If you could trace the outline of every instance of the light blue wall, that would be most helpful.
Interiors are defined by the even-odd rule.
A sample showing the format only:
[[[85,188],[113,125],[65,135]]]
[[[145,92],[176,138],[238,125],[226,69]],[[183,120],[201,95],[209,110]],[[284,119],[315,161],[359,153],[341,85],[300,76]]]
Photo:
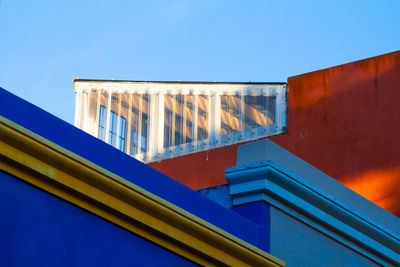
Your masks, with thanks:
[[[285,261],[287,267],[298,266],[322,266],[342,266],[340,267],[351,266],[380,266],[347,247],[330,238],[322,233],[310,227],[277,209],[271,206],[271,254]]]
[[[225,173],[230,189],[233,205],[238,206],[253,204],[261,201],[270,205],[270,253],[286,262],[287,266],[355,266],[396,265],[400,264],[400,237],[398,233],[400,222],[398,218],[365,199],[294,155],[269,140],[262,140],[240,146],[238,150],[237,165],[226,169]]]
[[[399,218],[379,207],[370,201],[359,195],[342,184],[293,154],[268,139],[265,139],[245,144],[238,147],[237,162],[238,166],[250,163],[264,161],[271,161],[289,171],[300,177],[321,190],[354,209],[362,213],[368,217],[394,232],[400,235],[400,225]]]

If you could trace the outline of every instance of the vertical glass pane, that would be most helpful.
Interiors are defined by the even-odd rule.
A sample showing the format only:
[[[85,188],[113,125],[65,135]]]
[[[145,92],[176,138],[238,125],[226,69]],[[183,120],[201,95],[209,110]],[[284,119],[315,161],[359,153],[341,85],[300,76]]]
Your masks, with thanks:
[[[120,119],[120,124],[119,131],[120,129],[119,138],[119,148],[121,151],[125,152],[126,133],[126,119],[122,117]]]
[[[221,116],[221,121],[220,136],[225,135],[230,133],[229,120],[230,122],[229,109],[229,96],[222,96],[224,95],[220,96],[221,102],[221,112],[220,110]]]
[[[173,111],[174,109],[173,104],[174,104],[172,95],[165,95],[164,98],[164,125],[164,148],[168,148],[168,147],[172,146],[172,123]]]
[[[149,118],[149,114],[150,100],[148,94],[146,94],[139,96],[143,99],[141,99],[142,105],[141,104],[142,110],[141,127],[141,131],[139,131],[140,135],[141,152],[147,152],[148,150],[148,130]]]
[[[267,125],[275,124],[276,112],[276,95],[274,94],[269,95],[266,100],[267,110],[266,117],[267,115]]]
[[[138,139],[139,119],[139,108],[140,96],[137,94],[132,94],[131,113],[131,130],[130,128],[131,136],[131,145],[130,143],[131,149],[131,155],[135,155],[139,153],[138,148]]]
[[[275,106],[276,96],[271,96],[260,95],[258,96],[245,96],[244,100],[245,104],[245,109],[244,126],[245,130],[252,129],[259,127],[264,127],[270,125],[274,123],[275,111]]]
[[[184,97],[186,98],[186,104],[184,107],[185,117],[184,115],[186,122],[185,137],[186,137],[184,141],[186,143],[192,142],[193,140],[193,122],[194,104],[193,106],[194,96],[192,95],[188,95]]]
[[[228,95],[224,96],[221,96],[221,126],[220,135],[224,135],[234,133],[240,132],[240,98],[238,95]]]
[[[175,145],[179,145],[183,143],[183,96],[181,95],[176,95],[175,98],[175,141]]]
[[[239,132],[240,130],[240,97],[236,95],[228,95],[224,96],[220,96],[221,102],[221,119],[220,136],[224,135]]]
[[[147,152],[148,150],[147,135],[149,119],[147,114],[143,113],[142,116],[142,132],[140,137],[141,141],[141,152]]]
[[[101,140],[105,141],[105,131],[107,119],[107,108],[106,110],[107,103],[107,99],[108,95],[106,92],[102,92],[100,98],[100,108],[99,113],[100,111],[99,118],[99,131],[98,135]]]
[[[120,118],[119,137],[120,135],[119,144],[119,149],[124,152],[126,151],[126,144],[127,134],[126,130],[127,126],[127,122],[129,106],[129,95],[127,94],[120,94],[120,114],[121,118]]]
[[[187,126],[185,121],[187,120],[187,109],[184,114],[185,106],[186,96],[182,95],[165,95],[164,98],[165,111],[164,112],[164,147],[171,147],[182,144],[186,142],[187,134]],[[188,137],[191,138],[191,133]]]
[[[255,122],[257,127],[262,126],[266,126],[266,122],[265,115],[264,115],[266,111],[265,106],[266,101],[266,97],[262,96],[257,96],[253,97],[253,101],[254,117]]]
[[[111,107],[109,107],[111,110],[110,114],[109,129],[109,138],[108,143],[113,146],[117,145],[116,144],[117,126],[118,114],[118,110],[119,98],[118,94],[114,93],[112,94],[111,95]]]
[[[110,114],[110,123],[109,128],[110,126],[109,133],[109,138],[108,143],[113,146],[115,146],[116,142],[117,130],[117,124],[118,116],[115,112],[111,111]]]
[[[198,135],[197,140],[203,140],[208,138],[208,132],[209,134],[208,125],[208,100],[209,102],[208,96],[204,95],[199,95],[198,98],[198,126],[197,133]]]
[[[244,96],[244,101],[245,105],[244,109],[245,113],[244,120],[244,128],[245,130],[249,130],[254,128],[256,127],[255,116],[256,111],[253,107],[253,102],[255,102],[255,100],[256,96]]]
[[[240,115],[241,117],[240,110],[240,96],[238,95],[233,95],[231,96],[230,97],[230,113],[231,117],[230,124],[230,128],[231,128],[233,133],[241,131],[240,126]]]
[[[98,135],[101,140],[105,141],[105,136],[106,118],[106,108],[104,106],[100,106],[99,123],[99,131]]]

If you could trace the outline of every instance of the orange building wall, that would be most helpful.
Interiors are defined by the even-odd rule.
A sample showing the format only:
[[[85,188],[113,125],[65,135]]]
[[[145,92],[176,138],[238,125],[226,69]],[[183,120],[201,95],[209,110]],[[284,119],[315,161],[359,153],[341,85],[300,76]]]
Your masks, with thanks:
[[[349,187],[360,194],[400,217],[400,51],[391,53],[288,78],[288,103],[287,126],[288,130],[286,134],[272,137],[270,139]],[[183,183],[194,189],[202,188],[226,183],[224,175],[224,168],[235,165],[237,145],[225,147],[149,164],[154,168]]]

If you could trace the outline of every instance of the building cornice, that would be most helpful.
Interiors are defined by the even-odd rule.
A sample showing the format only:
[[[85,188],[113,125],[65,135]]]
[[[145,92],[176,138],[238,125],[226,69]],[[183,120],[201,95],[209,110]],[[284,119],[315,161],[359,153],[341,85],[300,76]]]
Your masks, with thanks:
[[[248,90],[249,95],[253,90],[265,90],[269,88],[283,87],[287,87],[287,83],[244,83],[234,82],[230,83],[226,82],[181,82],[169,81],[171,82],[147,81],[101,80],[84,80],[76,79],[73,87],[75,92],[85,91],[88,92],[95,90],[109,91],[113,93],[134,93],[145,94],[143,93],[156,94],[162,92],[167,92],[171,94],[187,93],[209,95],[217,93],[234,94],[236,90]],[[243,91],[244,94],[247,91]]]
[[[87,160],[0,116],[0,169],[31,184],[120,226],[129,231],[149,240],[190,260],[205,266],[221,265],[242,266],[284,266],[283,262],[261,250],[168,202]]]
[[[269,160],[227,168],[225,172],[227,180],[230,185],[230,193],[234,205],[238,205],[256,201],[264,201],[327,235],[352,248],[375,261],[381,263],[380,257],[393,264],[400,265],[400,238],[397,234],[373,221],[367,217],[327,194],[308,182]]]

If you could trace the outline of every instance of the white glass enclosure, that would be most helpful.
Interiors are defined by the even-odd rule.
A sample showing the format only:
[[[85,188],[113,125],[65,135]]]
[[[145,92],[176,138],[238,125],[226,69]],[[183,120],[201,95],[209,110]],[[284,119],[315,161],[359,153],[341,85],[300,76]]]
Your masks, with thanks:
[[[125,81],[74,80],[74,89],[76,96],[75,125],[76,126],[130,155],[145,162],[151,162],[195,152],[283,133],[286,127],[286,83],[207,83],[185,82],[147,82]]]

